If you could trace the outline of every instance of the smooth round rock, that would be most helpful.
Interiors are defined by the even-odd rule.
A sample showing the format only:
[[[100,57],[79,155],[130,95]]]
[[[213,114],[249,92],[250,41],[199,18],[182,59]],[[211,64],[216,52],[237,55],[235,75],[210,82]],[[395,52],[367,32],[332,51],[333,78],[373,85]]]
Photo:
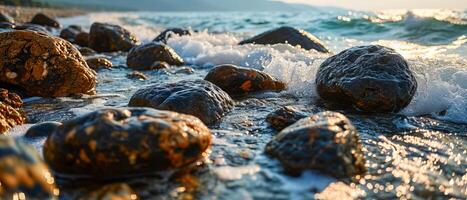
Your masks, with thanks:
[[[192,33],[192,31],[190,30],[178,28],[169,28],[160,33],[153,41],[156,42],[167,43],[167,41],[171,38],[176,35],[181,36],[187,35],[191,35]]]
[[[85,32],[80,32],[75,38],[74,43],[82,47],[88,47],[89,45],[89,33]]]
[[[39,13],[35,15],[31,21],[31,23],[39,25],[52,27],[55,28],[60,28],[61,26],[59,22],[57,20],[42,13]]]
[[[279,131],[283,130],[283,129],[308,116],[306,113],[302,112],[295,108],[291,106],[285,106],[283,107],[278,109],[267,115],[266,120],[273,128]]]
[[[44,122],[36,124],[30,127],[25,134],[25,137],[31,138],[42,137],[46,137],[53,133],[58,127],[62,125],[62,123],[58,122],[51,121],[49,122]]]
[[[110,108],[96,111],[71,120],[66,121],[53,133],[47,138],[43,150],[45,160],[54,171],[61,174],[80,176],[93,179],[110,179],[156,172],[162,170],[172,170],[181,168],[191,164],[203,158],[211,144],[211,134],[208,128],[196,117],[173,112],[156,110],[149,108]]]
[[[138,39],[132,33],[125,29],[119,26],[105,23],[99,23],[97,22],[92,24],[89,35],[89,44],[88,42],[89,47],[99,52],[107,52],[124,51],[124,52],[128,51],[139,43]]]
[[[113,68],[112,67],[113,65],[111,61],[104,57],[89,57],[91,58],[86,58],[86,62],[90,68],[96,71],[102,68],[107,69]]]
[[[323,112],[303,119],[284,129],[269,142],[266,147],[266,153],[279,160],[287,173],[294,175],[299,174],[305,170],[317,170],[331,175],[337,178],[344,178],[353,176],[365,172],[365,160],[362,151],[362,146],[360,143],[357,131],[348,119],[344,115],[334,112]]]
[[[319,66],[316,78],[316,86],[320,97],[331,104],[366,112],[398,112],[410,103],[417,89],[417,82],[406,60],[394,50],[383,46],[374,45],[368,46],[358,46],[343,51],[336,55],[329,58]]]
[[[181,81],[174,83],[153,85],[139,90],[130,98],[129,106],[148,107],[165,110],[169,110],[195,116],[202,120],[206,124],[211,125],[219,122],[225,113],[233,107],[234,103],[230,96],[221,89],[210,82],[200,80],[194,81]]]
[[[1,185],[0,190],[0,199],[14,199],[13,196],[23,192],[25,199],[53,199],[57,197],[58,191],[54,183],[54,179],[49,169],[36,152],[36,150],[31,146],[27,145],[16,139],[6,136],[0,135],[0,181]]]
[[[71,42],[75,42],[75,40],[78,34],[82,32],[82,27],[77,25],[72,25],[64,29],[60,32],[60,36],[61,38]]]
[[[160,68],[159,63],[164,62],[170,65],[183,65],[184,61],[173,49],[166,45],[152,42],[150,43],[144,44],[131,49],[127,57],[127,64],[130,68],[138,70],[145,70],[158,69]]]
[[[299,46],[305,50],[309,50],[313,49],[319,52],[327,53],[330,52],[325,46],[318,38],[311,34],[303,30],[296,29],[291,27],[284,26],[279,28],[268,31],[255,36],[249,39],[244,40],[239,43],[240,45],[249,44],[261,44],[265,45],[270,44],[270,45],[277,44],[289,44],[293,46]]]
[[[65,96],[82,93],[87,94],[95,94],[96,78],[95,72],[89,68],[84,59],[75,47],[70,43],[62,39],[41,33],[28,31],[15,31],[11,32],[0,33],[0,83],[16,86],[25,91],[28,96],[55,97]]]
[[[11,24],[15,23],[14,19],[12,17],[5,13],[0,12],[0,22],[2,22],[13,23]]]
[[[21,99],[17,94],[9,92],[8,90],[0,88],[0,134],[7,132],[10,129],[16,125],[18,125],[22,124],[26,121],[24,115],[19,110],[23,103]]]
[[[228,93],[233,96],[245,96],[249,94],[264,91],[280,91],[286,89],[286,84],[278,80],[266,73],[253,69],[240,67],[232,65],[220,65],[210,70],[208,74],[206,75],[205,80],[213,83],[221,88]]]

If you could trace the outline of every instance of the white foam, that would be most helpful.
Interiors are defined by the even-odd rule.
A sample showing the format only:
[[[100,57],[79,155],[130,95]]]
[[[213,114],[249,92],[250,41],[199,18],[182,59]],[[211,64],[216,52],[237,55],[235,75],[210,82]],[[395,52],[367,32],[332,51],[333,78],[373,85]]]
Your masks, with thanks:
[[[257,165],[252,165],[250,166],[241,166],[237,167],[227,166],[217,167],[213,170],[219,178],[219,179],[224,180],[238,180],[242,178],[242,176],[247,175],[253,175],[260,171],[260,167]]]

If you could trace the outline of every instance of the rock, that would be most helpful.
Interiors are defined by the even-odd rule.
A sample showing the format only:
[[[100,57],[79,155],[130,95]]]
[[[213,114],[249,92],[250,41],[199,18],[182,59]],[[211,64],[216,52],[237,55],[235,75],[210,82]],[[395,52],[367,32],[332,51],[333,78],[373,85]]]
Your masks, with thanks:
[[[269,142],[266,147],[266,153],[278,159],[285,169],[287,173],[294,175],[300,174],[303,170],[317,170],[331,175],[337,178],[344,178],[353,176],[365,172],[365,161],[362,150],[357,131],[351,123],[344,115],[334,112],[323,112],[303,119],[284,129]]]
[[[52,27],[55,28],[60,28],[61,26],[59,22],[53,18],[46,15],[42,13],[39,13],[35,15],[31,21],[31,23],[39,25]]]
[[[28,31],[15,31],[11,32],[0,33],[0,83],[18,87],[26,92],[28,96],[57,97],[80,93],[91,94],[95,94],[96,79],[94,71],[89,68],[81,55],[73,45],[62,39],[41,33]]]
[[[49,121],[51,122],[45,122],[39,123],[34,125],[28,129],[25,135],[25,137],[31,138],[42,137],[46,137],[50,135],[53,132],[60,126],[62,125],[62,123],[53,121]]]
[[[286,89],[286,84],[263,72],[253,69],[239,67],[232,65],[221,65],[214,68],[206,75],[205,80],[209,81],[213,83],[221,88],[232,96],[244,96],[252,93],[264,91],[280,91]]]
[[[15,27],[15,30],[23,30],[34,31],[47,34],[51,34],[50,33],[47,29],[42,26],[35,24],[28,23],[24,24],[18,25]]]
[[[75,39],[74,43],[82,47],[88,47],[89,45],[89,33],[84,32],[80,32],[75,38]]]
[[[278,44],[289,44],[293,46],[299,46],[305,50],[309,50],[313,49],[319,52],[327,53],[330,52],[324,45],[320,40],[313,35],[303,30],[296,29],[291,27],[285,26],[265,32],[246,40],[240,42],[239,45],[250,44],[264,44],[262,45],[271,44],[269,45]]]
[[[168,39],[174,36],[175,35],[181,36],[186,35],[191,35],[192,33],[192,31],[190,30],[178,28],[169,28],[160,33],[153,41],[156,42],[167,43]]]
[[[17,26],[13,23],[7,22],[0,22],[0,29],[8,29],[12,30],[10,29],[15,29],[16,27]],[[4,31],[2,30],[0,30],[0,31]]]
[[[191,67],[184,66],[186,67],[181,67],[177,69],[174,73],[177,74],[181,73],[186,74],[192,74],[196,71]]]
[[[0,134],[2,134],[6,132],[11,128],[16,125],[24,124],[25,120],[25,119],[23,115],[19,110],[23,103],[21,99],[17,94],[8,92],[8,90],[4,89],[0,89]]]
[[[203,158],[211,144],[211,134],[209,130],[198,118],[191,116],[168,111],[163,111],[146,108],[111,108],[98,110],[74,119],[67,121],[48,137],[44,146],[44,159],[55,172],[68,175],[77,175],[93,179],[112,179],[156,172],[162,170],[173,170],[185,167]]]
[[[12,17],[5,13],[0,12],[0,22],[12,23],[13,24],[15,23],[14,19]]]
[[[96,71],[102,68],[108,69],[112,68],[113,65],[111,61],[110,61],[104,57],[89,57],[91,58],[86,58],[86,62],[90,68]]]
[[[166,45],[152,42],[153,43],[149,43],[142,45],[138,46],[130,50],[127,59],[127,63],[128,67],[138,70],[143,70],[160,69],[161,65],[160,64],[161,62],[165,62],[170,65],[183,65],[184,61],[173,49]]]
[[[181,81],[174,83],[159,85],[153,85],[143,89],[138,90],[130,99],[129,106],[148,107],[165,110],[169,110],[195,116],[202,120],[206,124],[211,125],[219,122],[223,115],[233,107],[234,103],[230,96],[218,87],[209,82],[201,80],[194,81]]]
[[[295,123],[301,119],[305,118],[308,116],[306,113],[302,112],[295,108],[290,106],[285,106],[283,107],[278,109],[267,115],[266,120],[273,128],[279,131],[280,131],[289,126]]]
[[[129,185],[125,183],[116,183],[112,184],[106,185],[99,189],[92,192],[81,198],[79,199],[82,200],[136,200],[140,198],[138,196]]]
[[[141,72],[137,71],[134,71],[128,74],[127,75],[128,78],[132,79],[147,80],[148,78],[148,76]]]
[[[316,82],[317,89],[321,98],[329,103],[366,112],[398,112],[410,103],[417,89],[417,82],[406,61],[403,57],[392,49],[377,45],[371,45],[369,46],[358,46],[345,50],[338,54],[329,58],[324,62],[320,66],[317,73]]]
[[[19,192],[24,194],[24,199],[53,199],[57,198],[58,190],[55,185],[53,176],[45,164],[32,146],[27,145],[16,139],[6,136],[0,136],[0,183],[1,181],[0,196],[1,199],[16,199],[12,196],[17,196]]]
[[[139,42],[135,35],[134,35],[127,30],[119,26],[105,23],[99,23],[97,22],[92,24],[89,35],[89,44],[88,42],[89,47],[99,52],[104,52],[127,51],[136,46]]]
[[[83,56],[89,56],[97,54],[95,51],[90,48],[86,47],[81,47],[80,46],[79,51]]]
[[[78,34],[82,32],[82,27],[77,25],[72,25],[64,29],[60,32],[60,37],[64,39],[73,43],[75,40]]]

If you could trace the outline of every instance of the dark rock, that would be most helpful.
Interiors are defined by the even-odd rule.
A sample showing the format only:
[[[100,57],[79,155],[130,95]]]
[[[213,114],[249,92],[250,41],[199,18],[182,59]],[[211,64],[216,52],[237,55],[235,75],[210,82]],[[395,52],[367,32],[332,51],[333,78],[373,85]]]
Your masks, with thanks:
[[[44,122],[37,124],[36,124],[29,128],[25,135],[25,137],[31,138],[42,137],[46,137],[48,136],[56,130],[62,123],[58,122],[51,121],[49,122]]]
[[[112,68],[113,65],[111,61],[110,61],[104,57],[89,57],[91,58],[86,58],[86,61],[89,67],[94,70],[96,71],[102,68],[108,69]]]
[[[91,56],[96,54],[96,52],[90,48],[86,47],[81,47],[80,46],[79,51],[83,56]]]
[[[134,71],[128,74],[127,75],[128,78],[132,79],[147,80],[148,78],[148,76],[141,72],[137,71]]]
[[[15,23],[14,19],[12,17],[5,13],[0,12],[0,22],[13,23],[11,24]]]
[[[268,74],[259,71],[254,69],[239,67],[232,65],[221,65],[214,68],[206,75],[205,80],[209,81],[213,83],[221,88],[228,93],[233,96],[244,96],[252,93],[264,91],[280,91],[286,89],[286,84],[274,78]]]
[[[198,118],[191,116],[168,111],[163,111],[146,108],[127,108],[113,109],[109,108],[96,111],[65,122],[53,133],[47,139],[44,146],[44,158],[51,168],[56,172],[69,175],[78,175],[94,179],[114,179],[120,177],[150,173],[165,170],[179,169],[195,162],[203,158],[211,144],[211,134],[209,130]]]
[[[283,107],[278,109],[267,115],[266,120],[273,128],[279,131],[280,131],[289,126],[295,123],[301,119],[305,118],[308,116],[306,113],[302,112],[295,108],[290,106],[285,106]]]
[[[78,34],[82,32],[82,26],[72,25],[64,29],[60,32],[60,37],[70,42],[74,43],[76,38]]]
[[[42,13],[39,13],[35,15],[31,21],[31,23],[39,25],[52,27],[55,28],[60,28],[61,26],[59,22],[57,20]]]
[[[23,193],[25,197],[24,199],[56,199],[58,194],[58,189],[55,187],[54,180],[48,168],[32,146],[27,145],[16,139],[6,136],[0,136],[0,180],[1,184],[0,195],[0,199],[16,199],[12,197],[19,194],[17,193]]]
[[[135,35],[134,35],[127,30],[117,25],[108,24],[104,23],[96,23],[98,22],[92,24],[89,35],[89,44],[88,42],[89,47],[99,52],[108,52],[123,51],[127,51],[136,46],[139,42]]]
[[[173,49],[166,45],[152,42],[153,43],[149,43],[142,45],[138,46],[130,50],[127,59],[127,63],[128,67],[138,70],[143,70],[160,69],[160,63],[165,62],[170,65],[183,65],[184,61]]]
[[[265,32],[251,38],[243,41],[239,43],[240,45],[247,44],[271,44],[269,45],[278,44],[289,44],[293,46],[299,46],[304,49],[309,50],[313,49],[319,52],[327,53],[330,52],[324,45],[320,40],[313,35],[305,31],[285,26]]]
[[[134,200],[138,200],[139,198],[138,196],[128,184],[124,183],[116,183],[112,184],[106,185],[99,189],[95,190],[81,198],[79,199],[82,200]]]
[[[417,89],[417,82],[406,61],[403,57],[392,49],[377,45],[371,45],[369,46],[358,46],[345,50],[338,54],[329,58],[324,62],[320,66],[317,73],[316,82],[317,89],[321,98],[330,103],[344,107],[352,108],[366,112],[398,112],[410,103]]]
[[[19,110],[23,103],[21,99],[17,94],[9,92],[8,90],[4,89],[0,89],[0,134],[2,134],[6,132],[11,128],[16,125],[24,124],[25,120],[25,119],[23,115]]]
[[[175,83],[160,85],[154,85],[137,91],[130,99],[129,106],[148,107],[152,107],[157,109],[168,110],[193,115],[201,119],[205,123],[209,125],[219,122],[225,112],[231,109],[234,103],[230,96],[218,87],[209,82],[201,80],[194,81],[180,81]]]
[[[45,27],[35,24],[27,23],[26,24],[16,25],[15,30],[21,30],[34,31],[47,34],[51,34],[50,33]]]
[[[94,94],[96,82],[95,72],[89,68],[81,55],[73,45],[62,39],[41,33],[28,31],[14,31],[10,32],[0,33],[0,83],[18,87],[26,92],[28,96],[56,97],[79,93]]]
[[[173,37],[175,35],[181,36],[186,35],[191,35],[192,33],[192,31],[186,29],[176,28],[169,28],[160,33],[153,41],[156,42],[166,43],[167,42],[169,38]]]
[[[74,43],[82,47],[88,47],[89,45],[89,33],[85,32],[80,32],[75,38],[75,39]]]
[[[0,22],[0,29],[15,29],[16,27],[17,26],[13,23],[7,22]]]
[[[349,120],[343,114],[332,112],[324,112],[302,119],[283,130],[268,143],[265,152],[276,158],[280,161],[287,173],[293,175],[297,175],[306,170],[317,170],[331,175],[337,178],[344,178],[353,176],[365,172],[365,160],[362,151],[362,147],[356,130]]]

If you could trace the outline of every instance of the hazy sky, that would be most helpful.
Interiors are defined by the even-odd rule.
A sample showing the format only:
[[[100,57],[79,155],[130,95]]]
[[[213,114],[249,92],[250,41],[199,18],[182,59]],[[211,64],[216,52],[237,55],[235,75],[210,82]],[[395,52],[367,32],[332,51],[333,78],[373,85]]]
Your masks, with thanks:
[[[362,10],[375,9],[403,9],[426,8],[436,8],[459,9],[467,9],[467,0],[283,0],[281,1],[289,2],[306,3],[314,5],[325,6],[333,6],[349,8]]]

